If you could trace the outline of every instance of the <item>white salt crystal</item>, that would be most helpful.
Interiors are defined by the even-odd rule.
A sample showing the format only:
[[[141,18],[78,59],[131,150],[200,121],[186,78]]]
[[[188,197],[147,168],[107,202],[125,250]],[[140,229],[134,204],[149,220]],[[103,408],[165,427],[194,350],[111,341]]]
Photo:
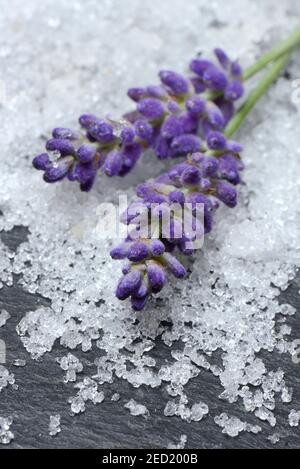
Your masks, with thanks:
[[[129,410],[131,415],[136,416],[142,416],[146,418],[150,415],[148,409],[143,405],[139,404],[133,399],[132,399],[124,405],[125,408]]]
[[[6,445],[10,443],[13,438],[14,440],[14,435],[10,430],[10,426],[11,426],[13,422],[13,418],[10,416],[6,418],[0,416],[0,444],[4,444]]]
[[[111,402],[112,401],[116,402],[120,400],[120,394],[118,393],[114,393],[111,398]]]
[[[289,423],[291,427],[297,427],[299,426],[300,418],[300,411],[297,411],[293,409],[290,413],[288,419],[289,419]]]
[[[12,386],[16,383],[15,382],[14,374],[9,372],[3,365],[0,365],[0,393],[1,391],[1,390],[9,385],[13,385]]]
[[[268,439],[273,445],[277,444],[280,440],[280,435],[277,433],[275,433],[271,435],[268,438]]]
[[[13,361],[13,365],[17,367],[22,367],[26,366],[26,360],[20,359],[16,359]]]
[[[0,313],[0,327],[2,327],[6,324],[7,320],[11,317],[9,313],[5,310],[2,310]]]
[[[64,381],[65,383],[70,382],[75,382],[77,373],[81,373],[83,371],[83,367],[82,363],[78,360],[78,358],[73,355],[69,353],[68,355],[62,358],[58,358],[57,361],[62,369],[62,370],[66,371],[66,373],[64,377]]]
[[[59,433],[61,432],[60,424],[61,418],[59,414],[57,414],[53,416],[50,416],[49,428],[49,432],[50,436],[55,436]]]

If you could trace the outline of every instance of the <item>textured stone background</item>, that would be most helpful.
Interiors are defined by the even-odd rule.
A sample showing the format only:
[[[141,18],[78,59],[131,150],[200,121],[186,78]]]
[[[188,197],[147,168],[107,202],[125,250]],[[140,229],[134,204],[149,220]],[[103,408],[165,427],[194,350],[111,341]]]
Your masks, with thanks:
[[[0,396],[0,415],[13,415],[14,421],[12,429],[16,439],[10,444],[9,448],[150,448],[166,448],[169,442],[178,443],[181,434],[186,434],[188,438],[186,448],[275,448],[267,437],[275,432],[281,434],[281,440],[275,447],[292,448],[300,448],[300,428],[291,428],[288,423],[288,414],[291,409],[300,407],[300,366],[292,363],[290,357],[275,353],[265,354],[264,361],[271,368],[281,367],[285,370],[287,385],[294,388],[293,402],[289,404],[277,403],[276,414],[278,422],[273,432],[268,423],[260,422],[263,432],[257,435],[243,433],[236,438],[225,436],[215,424],[211,415],[227,412],[256,425],[258,420],[252,415],[247,414],[242,407],[236,406],[233,413],[231,406],[217,397],[223,391],[218,379],[205,370],[185,387],[188,397],[209,403],[210,415],[201,422],[186,423],[177,417],[167,418],[162,415],[167,395],[162,388],[152,389],[143,386],[134,392],[135,398],[149,409],[151,417],[147,419],[131,416],[121,404],[126,402],[132,398],[132,387],[126,382],[118,380],[101,389],[121,393],[121,399],[117,404],[107,399],[99,406],[89,405],[83,414],[73,417],[69,413],[69,407],[66,403],[73,390],[73,383],[63,384],[55,357],[65,355],[65,349],[57,345],[52,353],[45,356],[40,363],[30,359],[15,331],[16,326],[26,312],[49,303],[44,299],[27,293],[18,286],[0,289],[0,308],[6,309],[12,316],[4,328],[0,329],[0,337],[6,341],[8,366],[17,358],[26,360],[28,365],[24,368],[9,367],[15,375],[20,390],[4,389]],[[300,313],[300,275],[281,296],[282,302],[292,304]],[[2,240],[13,250],[26,236],[26,230],[20,227],[1,235]],[[49,415],[61,414],[61,432],[56,438],[48,435]],[[156,342],[155,357],[160,363],[170,356],[170,350],[162,343]],[[293,338],[300,338],[300,316],[297,314],[288,320],[293,329]],[[83,354],[78,351],[75,355],[84,363],[93,362],[93,352]]]

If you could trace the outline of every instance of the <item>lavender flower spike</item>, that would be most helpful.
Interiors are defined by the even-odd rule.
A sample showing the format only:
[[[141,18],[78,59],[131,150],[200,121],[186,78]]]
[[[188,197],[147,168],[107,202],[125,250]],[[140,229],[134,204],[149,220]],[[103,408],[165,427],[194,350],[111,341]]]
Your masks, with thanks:
[[[127,259],[124,275],[121,279],[117,288],[116,294],[119,299],[124,300],[131,296],[131,302],[133,309],[139,311],[143,309],[151,295],[159,293],[167,282],[167,273],[171,272],[176,279],[184,278],[187,274],[186,269],[175,253],[180,254],[182,258],[193,253],[198,248],[198,244],[191,244],[195,235],[201,237],[212,230],[214,213],[222,202],[232,209],[237,204],[237,196],[236,185],[240,183],[240,172],[243,168],[239,153],[242,149],[238,143],[227,139],[223,133],[214,130],[209,132],[206,136],[202,135],[201,152],[190,153],[184,162],[176,164],[167,172],[155,179],[140,185],[136,190],[141,203],[133,202],[123,218],[124,222],[129,225],[129,233],[126,241],[111,251],[111,258],[116,259]],[[147,216],[143,218],[145,226],[141,223],[139,232],[135,229],[142,207]],[[193,229],[190,233],[185,224],[186,219]],[[202,218],[198,218],[200,204],[203,209]],[[150,237],[144,234],[150,232]]]
[[[35,168],[44,172],[44,181],[51,183],[66,179],[79,182],[81,190],[89,192],[99,171],[109,177],[124,176],[132,170],[143,151],[148,148],[153,148],[157,157],[161,159],[179,156],[186,156],[190,153],[203,150],[201,135],[206,135],[213,130],[222,130],[234,113],[234,102],[243,95],[242,72],[238,63],[231,61],[221,49],[216,49],[215,54],[219,64],[201,58],[193,60],[190,65],[190,74],[186,76],[165,69],[159,73],[160,84],[147,86],[143,88],[131,88],[127,94],[136,104],[136,109],[115,121],[109,118],[101,119],[89,114],[82,115],[79,119],[81,131],[64,128],[53,129],[52,138],[46,142],[46,152],[34,158],[33,164]]]

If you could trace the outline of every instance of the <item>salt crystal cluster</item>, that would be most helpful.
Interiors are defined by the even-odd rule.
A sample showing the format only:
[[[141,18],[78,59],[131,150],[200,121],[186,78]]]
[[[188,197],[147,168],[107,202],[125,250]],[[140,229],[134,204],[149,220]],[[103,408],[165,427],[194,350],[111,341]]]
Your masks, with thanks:
[[[71,410],[73,414],[77,414],[85,411],[85,406],[86,402],[90,401],[94,404],[100,404],[104,399],[104,394],[102,391],[98,391],[98,387],[97,382],[90,378],[84,378],[84,380],[75,384],[75,389],[79,389],[77,395],[69,399],[69,403],[71,404]]]
[[[10,416],[6,418],[0,416],[0,444],[8,445],[14,438],[14,434],[10,431],[10,426],[11,426],[13,422],[13,418]]]
[[[64,383],[71,382],[75,382],[76,380],[76,375],[77,373],[81,373],[83,369],[83,365],[82,364],[78,359],[78,358],[73,355],[69,353],[68,355],[61,358],[58,358],[57,361],[62,369],[62,370],[66,371],[64,378]]]
[[[59,433],[61,432],[60,423],[61,418],[59,414],[52,416],[50,416],[49,427],[49,432],[50,436],[55,436]]]
[[[0,233],[21,225],[28,228],[28,237],[14,252],[0,242],[0,284],[11,285],[13,281],[27,292],[45,297],[50,304],[24,314],[17,329],[24,346],[34,359],[40,359],[57,344],[76,356],[76,349],[87,351],[93,349],[96,367],[83,369],[87,380],[80,381],[70,402],[73,414],[84,411],[86,406],[102,401],[101,384],[108,386],[118,378],[132,384],[132,398],[137,401],[136,387],[163,388],[177,406],[182,398],[182,416],[191,411],[192,403],[185,403],[185,386],[198,382],[200,404],[203,373],[213,373],[222,388],[221,399],[232,411],[241,406],[255,419],[275,425],[277,400],[290,401],[291,391],[286,389],[285,374],[289,371],[266,363],[265,354],[283,353],[292,356],[296,351],[287,326],[296,311],[292,306],[278,302],[280,290],[285,290],[294,278],[300,263],[299,240],[300,235],[299,206],[295,201],[299,190],[300,154],[299,110],[291,101],[291,81],[281,78],[239,132],[238,139],[244,146],[244,183],[239,192],[240,206],[231,211],[221,208],[216,218],[214,234],[205,236],[204,250],[196,254],[186,266],[192,272],[185,282],[170,283],[162,292],[160,299],[152,298],[143,313],[133,313],[127,304],[120,304],[113,294],[119,275],[109,253],[116,240],[100,238],[100,233],[108,219],[99,202],[108,202],[117,207],[119,194],[126,194],[132,201],[135,185],[168,169],[168,162],[154,162],[151,153],[137,163],[135,172],[121,182],[114,179],[97,181],[89,195],[80,193],[70,184],[63,182],[56,186],[45,185],[31,166],[31,159],[43,145],[46,133],[63,121],[69,128],[74,125],[78,115],[86,111],[105,116],[110,111],[119,116],[129,108],[123,90],[133,85],[154,82],[157,70],[163,67],[184,72],[185,63],[202,49],[206,54],[219,43],[245,67],[276,41],[286,36],[298,21],[299,5],[289,0],[276,4],[276,26],[270,11],[274,9],[274,0],[259,2],[244,0],[244,8],[240,8],[240,0],[224,1],[145,0],[141,9],[139,0],[115,1],[76,1],[60,0],[59,5],[49,0],[43,2],[11,0],[3,3],[0,18],[2,37],[0,48],[0,82],[5,84],[5,96],[0,96],[1,183],[0,188]],[[243,432],[246,424],[228,418],[219,421],[228,434]],[[299,53],[295,55],[289,70],[292,77],[300,76]],[[0,388],[12,383],[13,377],[1,367],[0,372]],[[161,343],[171,352],[168,360],[161,363]],[[203,413],[202,406],[192,413],[198,417]]]

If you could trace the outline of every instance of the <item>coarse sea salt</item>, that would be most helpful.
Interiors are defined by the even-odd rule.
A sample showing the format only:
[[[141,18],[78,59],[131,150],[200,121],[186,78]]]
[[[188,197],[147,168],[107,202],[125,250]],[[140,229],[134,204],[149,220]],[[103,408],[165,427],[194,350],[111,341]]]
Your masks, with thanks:
[[[127,303],[119,303],[113,294],[120,275],[119,266],[109,258],[109,250],[116,240],[100,239],[99,231],[105,220],[100,215],[99,202],[117,203],[120,193],[132,198],[136,184],[164,170],[164,163],[156,161],[150,152],[138,164],[135,172],[124,180],[101,177],[90,194],[82,194],[74,184],[46,185],[31,167],[31,158],[43,148],[45,137],[55,125],[75,126],[78,114],[89,111],[102,116],[111,113],[117,116],[128,110],[129,102],[125,96],[127,87],[156,81],[157,71],[163,67],[183,71],[192,57],[201,50],[207,53],[220,44],[232,55],[239,57],[243,65],[248,65],[274,42],[288,34],[298,21],[299,5],[285,0],[276,5],[276,26],[270,11],[274,6],[273,0],[259,2],[234,0],[229,3],[175,0],[145,0],[141,9],[139,0],[130,0],[116,4],[114,0],[60,1],[58,5],[49,0],[39,2],[28,0],[19,8],[20,0],[12,0],[2,6],[0,25],[2,33],[0,82],[5,92],[0,96],[1,140],[0,230],[10,231],[17,226],[28,227],[28,238],[13,252],[0,240],[0,285],[13,285],[13,280],[27,292],[40,295],[49,300],[49,306],[40,306],[24,315],[16,329],[26,349],[34,359],[40,359],[58,342],[71,353],[77,349],[88,351],[92,349],[96,355],[93,371],[67,359],[59,362],[66,373],[64,380],[73,382],[81,371],[91,375],[75,384],[75,395],[70,397],[72,413],[84,412],[87,402],[100,403],[105,399],[100,385],[112,383],[117,378],[125,380],[135,388],[164,386],[170,398],[165,416],[180,416],[185,421],[200,420],[207,415],[205,404],[188,404],[184,388],[204,371],[213,373],[222,387],[221,399],[229,402],[233,410],[240,400],[246,410],[272,426],[276,425],[276,401],[290,402],[292,395],[285,382],[285,370],[269,368],[262,357],[262,352],[295,354],[295,348],[285,323],[296,311],[291,305],[278,303],[278,295],[295,277],[300,262],[299,239],[299,206],[295,202],[299,189],[300,157],[299,106],[292,104],[293,89],[290,81],[282,77],[240,130],[238,138],[244,146],[245,182],[239,193],[239,205],[236,210],[220,209],[212,234],[206,237],[204,249],[190,261],[191,273],[185,282],[172,281],[158,299],[154,298],[143,313],[133,313]],[[216,421],[231,437],[250,428],[242,421],[224,417]],[[159,350],[158,337],[172,352],[169,360],[161,364],[154,353]],[[0,370],[0,388],[13,383],[13,376],[3,366]],[[300,57],[295,55],[289,69],[292,77],[300,76]]]

